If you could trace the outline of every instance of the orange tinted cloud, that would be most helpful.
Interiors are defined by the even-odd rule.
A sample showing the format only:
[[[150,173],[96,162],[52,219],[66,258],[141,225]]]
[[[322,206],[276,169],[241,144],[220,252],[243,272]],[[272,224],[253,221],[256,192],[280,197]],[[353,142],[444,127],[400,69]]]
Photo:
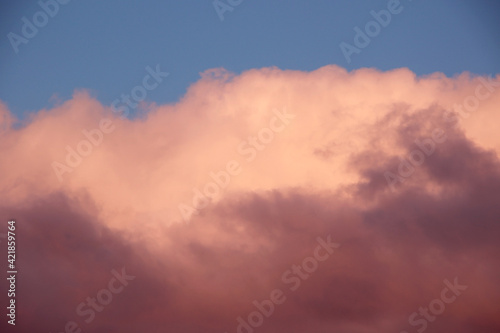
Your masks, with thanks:
[[[382,73],[371,68],[348,72],[338,66],[327,66],[312,72],[284,71],[274,68],[247,71],[237,76],[220,69],[207,71],[178,103],[171,105],[143,105],[149,111],[137,119],[123,119],[109,106],[104,106],[85,92],[76,92],[72,99],[49,110],[41,110],[18,127],[5,105],[0,105],[0,166],[1,218],[16,218],[26,241],[19,245],[26,262],[20,290],[21,310],[32,320],[21,323],[23,329],[63,330],[65,323],[74,319],[84,331],[117,330],[122,332],[153,331],[166,327],[179,332],[237,332],[237,319],[255,311],[254,301],[269,299],[271,290],[280,288],[288,299],[258,329],[263,332],[284,332],[289,330],[372,332],[414,330],[407,317],[440,296],[444,279],[457,279],[470,287],[429,326],[429,331],[494,332],[500,327],[495,311],[499,302],[497,252],[500,182],[498,154],[500,138],[496,133],[500,100],[500,80],[463,74],[452,79],[438,73],[420,78],[405,68]],[[74,312],[75,306],[107,285],[111,270],[124,267],[137,278],[89,325]],[[312,254],[317,238],[329,236],[342,246],[293,292],[282,278],[283,273]],[[414,141],[429,142],[438,128],[444,140],[436,142],[429,154]],[[410,176],[400,176],[398,170],[403,160],[414,169]],[[385,176],[388,171],[403,178],[392,189]],[[179,206],[191,206],[193,214],[184,219]],[[424,160],[413,165],[411,159],[419,149]],[[52,306],[50,315],[39,303],[40,298]],[[54,162],[65,166],[67,173],[54,170]],[[74,160],[67,159],[69,150],[81,155]]]

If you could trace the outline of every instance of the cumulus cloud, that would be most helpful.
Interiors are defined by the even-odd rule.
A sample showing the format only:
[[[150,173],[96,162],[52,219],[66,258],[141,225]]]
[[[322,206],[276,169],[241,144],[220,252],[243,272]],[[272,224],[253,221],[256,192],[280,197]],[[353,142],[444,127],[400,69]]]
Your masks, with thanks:
[[[72,99],[49,110],[41,110],[20,124],[2,103],[0,107],[0,190],[2,197],[1,219],[16,218],[19,228],[19,327],[24,331],[40,330],[63,331],[65,323],[74,319],[84,332],[121,331],[236,332],[239,317],[245,318],[257,308],[251,302],[269,299],[271,290],[281,289],[287,298],[257,330],[264,332],[313,331],[386,332],[414,331],[424,325],[410,325],[407,317],[440,296],[444,279],[468,285],[467,290],[426,326],[427,331],[496,332],[500,327],[496,314],[500,298],[498,260],[500,174],[499,163],[500,138],[497,134],[500,79],[475,76],[467,73],[451,78],[438,73],[420,78],[406,68],[383,72],[371,68],[348,72],[338,66],[327,66],[312,72],[284,71],[274,68],[251,70],[236,76],[221,69],[206,71],[177,104],[143,106],[149,110],[136,119],[122,118],[112,107],[103,105],[83,90],[75,93]],[[112,270],[124,268],[137,278],[88,324],[75,311],[76,306],[108,285]],[[341,246],[294,290],[283,279],[284,272],[313,254],[318,238],[329,237]]]

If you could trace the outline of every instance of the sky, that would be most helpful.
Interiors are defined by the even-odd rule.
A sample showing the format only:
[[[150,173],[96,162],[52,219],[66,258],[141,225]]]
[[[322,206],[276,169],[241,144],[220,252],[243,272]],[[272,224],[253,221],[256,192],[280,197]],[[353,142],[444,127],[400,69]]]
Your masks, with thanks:
[[[494,1],[240,1],[85,1],[46,0],[2,3],[0,25],[0,217],[0,249],[7,258],[0,266],[9,279],[0,279],[1,332],[206,332],[235,333],[273,332],[420,333],[424,332],[493,333],[500,331],[499,306],[500,137],[498,131],[500,98],[498,2]]]
[[[370,12],[386,9],[388,1],[252,1],[244,0],[231,11],[225,11],[221,22],[212,1],[72,1],[61,6],[55,15],[25,44],[19,44],[17,54],[7,36],[11,32],[21,36],[22,16],[31,19],[41,8],[37,1],[13,1],[2,5],[0,24],[0,97],[16,115],[23,118],[25,114],[53,106],[55,100],[68,100],[76,89],[87,89],[101,102],[108,105],[118,96],[130,90],[142,76],[145,67],[160,64],[162,69],[171,74],[170,78],[147,96],[147,100],[158,103],[173,103],[180,100],[190,86],[200,78],[200,73],[208,69],[222,67],[237,74],[249,69],[275,66],[281,69],[311,71],[330,64],[336,64],[349,70],[370,66],[382,70],[407,67],[419,75],[441,72],[451,77],[467,70],[477,74],[493,75],[499,72],[500,48],[496,34],[500,29],[497,15],[500,4],[493,0],[401,1],[402,11],[392,17],[391,21],[361,53],[353,55],[349,64],[338,45],[342,42],[353,44],[355,26],[363,26],[372,19]]]

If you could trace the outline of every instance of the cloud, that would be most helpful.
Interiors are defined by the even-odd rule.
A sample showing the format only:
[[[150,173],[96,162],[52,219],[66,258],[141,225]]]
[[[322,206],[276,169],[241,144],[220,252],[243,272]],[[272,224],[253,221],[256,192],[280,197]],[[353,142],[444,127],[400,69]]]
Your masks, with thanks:
[[[125,119],[81,90],[70,100],[49,110],[41,110],[21,124],[0,104],[0,190],[3,200],[0,218],[17,220],[19,237],[19,327],[24,331],[40,330],[62,331],[66,322],[75,320],[84,331],[162,331],[166,328],[180,332],[236,332],[239,317],[245,318],[256,309],[252,302],[268,299],[272,289],[282,289],[287,299],[258,329],[262,332],[287,332],[291,330],[369,332],[416,331],[407,318],[441,294],[444,279],[456,278],[469,288],[427,327],[429,331],[494,332],[500,327],[496,314],[500,293],[498,287],[498,259],[500,171],[498,157],[500,138],[496,133],[500,100],[499,78],[482,78],[466,73],[450,79],[439,73],[420,78],[405,68],[382,73],[371,68],[348,72],[338,66],[327,66],[312,72],[284,71],[274,68],[251,70],[236,76],[221,69],[207,71],[176,105],[147,105],[148,111],[141,118]],[[107,286],[112,270],[124,268],[137,278],[88,324],[74,312],[78,304]],[[312,254],[318,237],[328,237],[342,246],[293,292],[283,280],[282,273]],[[423,162],[412,166],[414,171],[391,189],[384,175],[387,171],[398,175],[398,169],[419,147],[414,140],[429,140],[438,128],[443,136],[429,155],[422,151]],[[203,187],[214,180],[210,173],[220,172],[233,160],[238,162],[242,172],[231,176],[228,185],[211,198]],[[54,161],[67,166],[68,146],[75,151],[87,140],[93,149],[59,179],[53,167]],[[277,112],[294,116],[264,145],[264,129],[278,123]],[[112,127],[95,146],[82,131],[100,130],[103,119]],[[184,221],[178,207],[189,204],[197,212]],[[196,189],[210,202],[203,207],[195,207]],[[479,89],[483,94],[474,108],[469,105]],[[254,158],[238,149],[245,141]]]

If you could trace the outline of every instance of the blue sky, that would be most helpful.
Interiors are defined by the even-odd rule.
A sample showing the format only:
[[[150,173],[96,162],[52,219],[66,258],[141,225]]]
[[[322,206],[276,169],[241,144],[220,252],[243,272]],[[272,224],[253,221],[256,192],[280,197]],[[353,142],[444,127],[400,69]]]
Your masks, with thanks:
[[[145,74],[145,67],[160,64],[160,69],[171,73],[159,87],[148,94],[147,100],[159,103],[175,102],[183,96],[190,84],[198,80],[201,72],[211,68],[223,67],[238,74],[247,69],[275,66],[279,68],[310,71],[329,64],[336,64],[351,70],[363,67],[373,67],[383,70],[406,67],[421,75],[439,71],[451,76],[465,71],[493,75],[500,72],[500,45],[497,34],[500,30],[499,12],[500,2],[492,0],[469,1],[463,0],[401,0],[402,12],[391,17],[391,22],[358,54],[353,54],[351,63],[347,62],[339,46],[341,42],[353,44],[355,26],[363,27],[373,18],[369,11],[386,9],[389,1],[304,1],[294,0],[282,1],[244,0],[232,10],[224,13],[224,21],[220,20],[211,0],[157,1],[92,1],[72,0],[68,4],[60,5],[57,13],[25,44],[20,44],[16,53],[8,37],[9,32],[22,36],[23,16],[32,22],[34,16],[41,8],[37,1],[13,1],[1,4],[0,31],[0,98],[18,117],[54,105],[54,95],[63,100],[69,99],[75,89],[87,89],[101,102],[108,105],[115,99],[141,82]]]

